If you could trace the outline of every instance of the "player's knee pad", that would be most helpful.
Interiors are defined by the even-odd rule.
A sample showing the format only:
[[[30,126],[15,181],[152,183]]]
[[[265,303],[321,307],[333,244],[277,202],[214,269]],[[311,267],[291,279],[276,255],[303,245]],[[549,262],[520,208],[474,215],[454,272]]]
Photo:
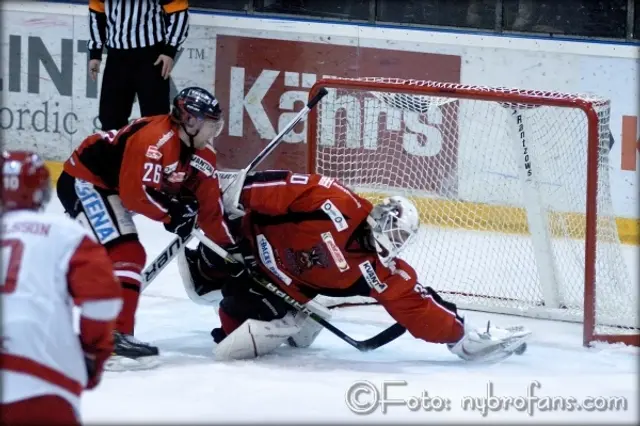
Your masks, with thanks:
[[[115,242],[107,247],[107,251],[112,261],[115,273],[118,278],[123,283],[123,287],[127,287],[126,283],[130,285],[137,285],[139,292],[139,287],[141,283],[142,279],[141,273],[146,262],[146,253],[144,248],[137,238],[125,239]]]

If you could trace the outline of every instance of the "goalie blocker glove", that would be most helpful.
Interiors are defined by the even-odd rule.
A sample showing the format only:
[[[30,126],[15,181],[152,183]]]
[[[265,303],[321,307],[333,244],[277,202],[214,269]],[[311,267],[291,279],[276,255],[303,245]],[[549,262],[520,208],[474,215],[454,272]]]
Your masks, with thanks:
[[[251,274],[257,268],[257,264],[255,258],[247,244],[243,243],[233,245],[225,247],[226,252],[236,261],[232,262],[222,258],[216,253],[201,242],[198,247],[198,253],[201,262],[209,268],[222,268],[232,277],[238,279],[245,279],[251,282]]]

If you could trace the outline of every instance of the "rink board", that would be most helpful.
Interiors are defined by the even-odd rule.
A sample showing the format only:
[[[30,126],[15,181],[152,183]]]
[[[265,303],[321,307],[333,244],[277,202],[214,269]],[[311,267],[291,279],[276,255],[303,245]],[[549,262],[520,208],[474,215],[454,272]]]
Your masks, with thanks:
[[[423,224],[441,227],[467,230],[499,232],[507,234],[527,235],[529,233],[525,210],[521,208],[491,205],[487,204],[436,199],[424,197],[414,197],[413,200],[420,211]],[[554,237],[565,236],[558,231],[566,228],[581,231],[573,234],[573,238],[584,239],[585,221],[585,216],[581,214],[563,212],[550,215],[550,223]],[[623,244],[640,245],[640,220],[636,219],[617,217],[616,222],[620,240]],[[62,170],[62,162],[46,162],[52,173],[54,184]],[[361,194],[371,200],[379,199],[380,195],[368,192]],[[472,215],[473,220],[467,220]]]

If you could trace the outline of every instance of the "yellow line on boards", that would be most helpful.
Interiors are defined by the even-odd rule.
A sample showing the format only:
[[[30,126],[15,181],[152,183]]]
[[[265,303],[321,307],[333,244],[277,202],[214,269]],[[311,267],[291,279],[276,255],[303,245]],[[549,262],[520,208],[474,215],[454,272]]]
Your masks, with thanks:
[[[412,198],[421,214],[421,223],[442,227],[480,231],[514,234],[528,234],[528,228],[525,209],[521,208],[426,198],[414,197]],[[585,219],[584,214],[559,212],[553,212],[549,218],[552,236],[561,237],[569,235],[573,238],[584,239],[585,227],[584,223]],[[640,245],[640,219],[615,217],[619,238],[623,244]],[[55,186],[64,165],[60,162],[47,162]],[[361,193],[364,197],[374,201],[380,199],[380,195],[373,193]]]

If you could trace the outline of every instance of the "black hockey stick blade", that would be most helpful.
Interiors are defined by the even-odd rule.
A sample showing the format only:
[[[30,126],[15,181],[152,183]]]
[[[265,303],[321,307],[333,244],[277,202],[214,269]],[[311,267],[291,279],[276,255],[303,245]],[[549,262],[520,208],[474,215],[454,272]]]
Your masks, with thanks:
[[[352,338],[315,313],[311,313],[310,316],[339,338],[352,346],[362,352],[367,352],[378,348],[387,344],[401,336],[406,332],[406,328],[398,323],[396,323],[374,336],[366,340],[359,341]]]

